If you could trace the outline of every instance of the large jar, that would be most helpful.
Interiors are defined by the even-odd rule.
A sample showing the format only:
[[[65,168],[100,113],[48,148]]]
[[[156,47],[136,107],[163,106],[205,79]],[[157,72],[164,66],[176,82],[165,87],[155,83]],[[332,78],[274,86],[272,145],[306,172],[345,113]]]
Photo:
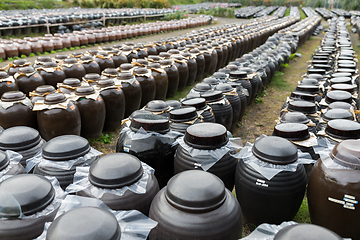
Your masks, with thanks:
[[[95,61],[93,57],[88,55],[87,55],[80,57],[80,62],[84,68],[86,73],[86,74],[91,73],[95,73],[99,74],[101,73],[99,64]]]
[[[185,134],[187,128],[192,125],[198,123],[202,123],[203,121],[199,116],[197,112],[195,107],[187,106],[183,106],[181,107],[175,108],[171,110],[170,110],[169,114],[170,128],[174,131],[181,132],[179,133]]]
[[[358,227],[359,215],[358,201],[360,198],[360,193],[359,189],[360,179],[359,170],[360,144],[360,140],[344,140],[326,153],[324,153],[314,166],[310,176],[307,193],[311,222],[329,229],[337,233],[342,237],[356,240],[360,239]]]
[[[19,55],[18,47],[16,45],[13,41],[5,41],[3,45],[3,48],[5,52],[7,57],[9,58],[18,57]]]
[[[210,45],[216,50],[218,58],[217,60],[217,64],[215,70],[215,71],[221,68],[224,61],[224,54],[222,46],[219,46],[219,44],[215,42]]]
[[[38,68],[38,71],[41,76],[45,82],[45,84],[50,85],[54,87],[57,87],[57,84],[63,82],[63,81],[66,77],[66,76],[63,70],[54,62],[47,62],[42,65],[42,67]]]
[[[16,126],[28,126],[37,129],[36,114],[32,110],[33,106],[29,98],[26,97],[25,94],[19,91],[11,91],[3,94],[1,98],[0,105],[0,126],[5,129]]]
[[[174,65],[178,68],[179,74],[179,79],[178,90],[182,90],[186,87],[189,76],[189,69],[187,63],[187,61],[180,55],[173,55],[172,58],[174,61]]]
[[[191,85],[195,82],[197,74],[197,65],[196,56],[193,55],[187,52],[181,54],[187,61],[188,69],[189,73],[187,83],[187,85]]]
[[[205,59],[204,57],[199,50],[200,49],[195,48],[193,49],[191,49],[190,52],[192,55],[196,56],[197,68],[196,81],[198,82],[202,80],[205,68]]]
[[[112,53],[113,57],[112,55],[112,59],[114,62],[115,68],[118,68],[121,64],[126,63],[128,63],[128,60],[126,56],[119,50],[113,50]]]
[[[39,73],[31,67],[24,67],[19,69],[18,73],[15,74],[14,77],[19,87],[19,90],[26,94],[29,97],[29,93],[36,89],[36,87],[40,86],[45,84],[45,82]]]
[[[114,210],[137,210],[148,216],[151,203],[153,199],[159,190],[159,186],[155,176],[147,169],[145,170],[138,158],[130,154],[124,153],[113,153],[102,157],[94,162],[90,167],[87,177],[92,186],[86,190],[75,193],[79,196],[94,197],[91,193],[90,188],[96,188],[105,189],[104,194],[99,199],[103,201],[107,206]],[[134,191],[135,186],[144,188],[145,183],[145,192]]]
[[[54,93],[45,96],[43,102],[37,102],[34,107],[33,111],[37,111],[37,119],[40,133],[42,137],[46,142],[53,138],[62,135],[80,135],[81,123],[80,113],[78,108],[72,102],[67,100],[65,96],[61,93]]]
[[[81,136],[88,138],[99,138],[101,135],[105,120],[106,112],[105,103],[98,91],[97,93],[94,88],[90,86],[79,86],[75,91],[76,106],[77,106],[80,112],[81,118]]]
[[[19,69],[22,68],[26,67],[31,65],[31,63],[25,59],[19,59],[17,60],[12,61],[14,62],[9,63],[9,68],[7,70],[8,75],[12,76],[19,72]]]
[[[211,91],[207,91],[201,94],[201,97],[205,98],[207,103],[212,109],[215,116],[215,119],[216,123],[219,123],[226,127],[226,129],[230,131],[231,129],[233,117],[233,113],[231,105],[229,101],[225,98],[224,97],[221,91],[213,90]]]
[[[95,57],[95,61],[99,64],[100,68],[100,71],[102,71],[107,68],[115,68],[115,64],[110,55],[106,52],[99,52]]]
[[[160,191],[155,197],[151,206],[149,217],[158,222],[158,225],[150,232],[149,239],[164,240],[176,239],[181,240],[209,239],[216,240],[225,239],[236,240],[242,237],[242,214],[241,209],[235,198],[229,190],[225,188],[221,180],[213,174],[200,171],[187,171],[178,174],[171,178],[167,186]]]
[[[125,109],[125,113],[124,117],[126,118],[130,116],[132,112],[139,109],[141,104],[142,94],[142,92],[140,84],[132,74],[127,72],[121,72],[115,80],[114,78],[115,85],[121,85],[121,87],[124,93],[125,97],[125,101],[126,105]]]
[[[49,53],[50,52],[54,50],[54,46],[52,41],[51,38],[44,37],[43,39],[42,37],[41,43],[44,51]]]
[[[152,76],[154,77],[156,85],[156,90],[155,99],[157,99],[162,100],[166,98],[168,86],[168,78],[167,74],[165,70],[160,67],[162,66],[158,63],[149,63],[148,68],[152,69],[151,70]]]
[[[24,40],[20,40],[18,43],[18,47],[19,55],[22,56],[22,55],[29,56],[32,52],[32,50],[30,44],[28,44],[28,42]]]
[[[199,124],[195,124],[187,128],[182,142],[176,151],[174,159],[174,170],[175,174],[192,169],[208,171],[219,177],[224,183],[226,188],[232,191],[234,185],[236,164],[238,160],[230,155],[230,150],[224,153],[222,147],[224,147],[229,141],[226,128],[219,124],[213,123],[201,123]],[[217,154],[223,157],[216,158],[212,156]],[[195,154],[195,152],[199,152],[199,154]]]
[[[290,221],[296,214],[301,204],[304,197],[306,186],[306,174],[303,165],[299,164],[293,167],[295,171],[287,171],[281,168],[281,166],[292,164],[298,160],[298,154],[297,149],[289,140],[274,136],[264,137],[256,140],[252,147],[245,148],[241,151],[247,151],[240,160],[236,168],[235,181],[236,196],[243,210],[243,213],[248,222],[258,225],[262,223],[279,224],[285,221]],[[272,171],[270,175],[265,174],[271,170]],[[250,165],[257,166],[257,170]]]
[[[3,94],[4,93],[10,91],[19,91],[18,86],[13,76],[9,76],[5,71],[0,71],[0,98]]]
[[[84,77],[86,73],[86,71],[82,64],[78,62],[75,58],[68,58],[66,59],[65,59],[61,66],[62,66],[63,71],[64,71],[67,78],[76,78],[80,80],[82,80],[82,77]]]
[[[0,150],[0,173],[2,176],[9,175],[13,175],[26,174],[26,172],[23,166],[20,164],[19,159],[23,157],[19,154],[11,151],[4,151]]]
[[[215,123],[215,117],[211,107],[210,106],[206,104],[206,100],[203,98],[198,97],[194,98],[188,99],[182,101],[181,104],[184,106],[190,106],[195,107],[197,112],[199,116],[203,116],[202,117],[203,122],[210,122]]]
[[[160,63],[161,67],[166,71],[168,78],[168,86],[167,93],[166,97],[169,98],[174,97],[177,91],[179,82],[179,73],[178,68],[174,65],[172,60],[168,59],[164,59],[160,61]]]
[[[53,86],[49,85],[43,85],[38,87],[34,90],[34,91],[30,93],[31,98],[30,99],[33,105],[38,101],[40,100],[44,100],[44,97],[49,94],[57,92],[56,91],[56,90]]]
[[[228,83],[232,86],[231,87],[235,88],[237,92],[240,99],[241,106],[240,111],[238,122],[239,120],[241,123],[243,116],[244,116],[247,104],[247,96],[249,96],[248,92],[242,85],[242,84],[230,81],[226,83]]]
[[[32,50],[32,53],[43,53],[44,51],[42,45],[38,40],[39,39],[33,38],[28,41],[30,41],[30,45]]]
[[[140,108],[144,107],[148,102],[155,99],[156,91],[156,83],[154,78],[151,73],[151,70],[144,67],[138,67],[134,68],[133,73],[134,74],[136,79],[140,84],[142,92],[142,98]]]
[[[125,96],[123,91],[120,86],[115,86],[114,81],[110,79],[106,80],[102,80],[98,81],[97,85],[97,89],[99,92],[105,103],[106,111],[104,126],[103,131],[115,131],[121,127],[121,121],[124,117],[126,104],[125,101]]]
[[[208,50],[209,49],[205,46],[200,46],[202,47],[199,47],[200,52],[204,57],[205,61],[204,76],[206,76],[210,74],[210,70],[212,63],[212,52]]]
[[[57,85],[58,89],[58,91],[64,94],[69,94],[75,92],[76,88],[80,86],[81,86],[81,81],[79,79],[75,78],[68,78],[64,80],[63,83]]]
[[[318,226],[314,224],[306,224],[300,223],[302,224],[296,224],[288,226],[278,231],[273,239],[276,240],[305,240],[317,238],[315,239],[339,240],[343,240],[340,236],[333,232],[327,229],[320,226]]]
[[[239,83],[240,84],[247,90],[248,94],[246,95],[247,105],[248,106],[252,103],[253,99],[252,98],[253,94],[251,93],[256,90],[254,89],[253,91],[253,88],[249,79],[247,79],[247,75],[246,72],[240,71],[232,71],[234,72],[230,72],[228,81],[231,82]]]

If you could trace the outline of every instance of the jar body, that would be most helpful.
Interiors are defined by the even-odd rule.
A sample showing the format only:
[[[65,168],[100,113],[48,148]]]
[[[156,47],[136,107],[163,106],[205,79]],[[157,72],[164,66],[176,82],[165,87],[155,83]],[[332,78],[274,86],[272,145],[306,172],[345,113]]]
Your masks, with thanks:
[[[187,83],[189,75],[189,71],[187,63],[184,62],[180,63],[175,62],[175,66],[178,68],[179,74],[179,81],[178,88],[179,90],[183,90],[185,87]]]
[[[188,76],[187,85],[191,85],[195,82],[197,74],[197,63],[195,59],[192,58],[187,60],[189,74]]]
[[[99,64],[95,61],[90,61],[92,62],[82,63],[82,64],[85,70],[86,74],[91,73],[95,73],[100,74],[101,72]]]
[[[103,58],[105,59],[99,58],[95,58],[95,60],[98,64],[100,68],[100,71],[102,71],[107,68],[115,68],[115,66],[114,61],[110,58]]]
[[[0,107],[0,126],[4,128],[5,129],[12,127],[19,126],[26,126],[31,127],[37,129],[37,122],[36,113],[32,111],[29,107],[24,105],[21,103],[15,103],[14,105],[6,109]]]
[[[203,55],[201,54],[196,57],[197,69],[196,77],[196,81],[199,82],[202,80],[205,68],[205,59]]]
[[[31,92],[37,88],[38,86],[45,85],[45,82],[41,76],[37,73],[34,74],[28,77],[26,76],[20,76],[16,79],[17,85],[18,83],[19,90],[26,94],[28,96],[29,96],[29,92]]]
[[[156,85],[156,90],[155,99],[157,99],[162,100],[166,98],[167,91],[168,87],[168,77],[166,72],[164,71],[160,73],[160,72],[153,70],[152,71],[152,76],[154,77]]]
[[[208,103],[211,107],[215,116],[215,119],[216,123],[219,123],[226,127],[227,131],[231,131],[231,129],[233,118],[233,114],[231,105],[228,100],[225,100],[225,104],[217,103]]]
[[[17,91],[19,90],[18,86],[16,82],[12,82],[8,81],[6,82],[0,82],[0,97],[1,97],[3,93],[10,91]]]
[[[52,72],[47,72],[43,70],[40,70],[39,73],[45,82],[46,85],[50,85],[56,88],[58,83],[62,83],[66,76],[64,72],[65,71],[59,70],[61,69],[56,69],[55,71],[51,73]]]
[[[63,66],[63,70],[66,76],[66,78],[76,78],[80,80],[80,82],[85,75],[86,75],[86,71],[82,64],[79,63],[72,65],[70,68],[65,66]]]
[[[128,61],[127,57],[123,54],[118,54],[120,55],[114,55],[112,58],[114,62],[115,68],[118,68],[121,64],[126,63],[128,63]]]
[[[235,130],[237,121],[238,121],[240,115],[241,109],[241,104],[240,99],[238,95],[225,95],[226,99],[230,102],[232,108],[233,116],[231,127],[232,130]]]
[[[166,97],[169,98],[174,97],[177,91],[179,82],[179,72],[176,66],[174,65],[165,68],[168,78],[168,86],[167,93]]]
[[[133,111],[137,110],[140,108],[142,96],[142,92],[140,84],[136,79],[135,81],[131,83],[127,81],[122,83],[122,87],[121,87],[124,93],[125,97],[125,101],[126,105],[125,110],[125,118],[129,117]]]
[[[140,108],[144,107],[148,102],[155,99],[156,91],[156,84],[155,80],[153,76],[145,77],[147,76],[137,76],[136,78],[139,83],[140,83],[142,94],[142,98]]]
[[[123,92],[120,87],[115,89],[108,89],[100,91],[100,93],[105,103],[106,110],[106,114],[104,126],[104,131],[113,131],[119,129],[121,126],[121,121],[124,117],[125,111],[125,97]]]

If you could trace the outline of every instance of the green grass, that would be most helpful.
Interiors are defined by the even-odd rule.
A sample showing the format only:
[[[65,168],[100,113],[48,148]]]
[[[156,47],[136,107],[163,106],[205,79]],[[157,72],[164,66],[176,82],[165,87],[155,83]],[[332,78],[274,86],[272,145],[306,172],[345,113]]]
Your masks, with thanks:
[[[290,9],[288,6],[287,9],[286,9],[284,17],[291,15],[290,14]]]
[[[300,13],[300,20],[302,20],[306,18],[306,16],[304,12],[303,12],[301,8],[299,9]]]
[[[299,210],[293,220],[294,221],[300,223],[311,223],[310,216],[308,208],[308,204],[306,194],[303,200]]]
[[[188,94],[191,89],[192,88],[193,88],[196,83],[193,84],[189,86],[187,86],[181,91],[177,91],[176,95],[175,96],[171,98],[167,98],[166,100],[179,100],[183,98]]]
[[[272,87],[276,88],[280,90],[287,91],[292,90],[289,84],[285,81],[284,80],[284,72],[280,71],[276,71],[271,81],[269,86]]]

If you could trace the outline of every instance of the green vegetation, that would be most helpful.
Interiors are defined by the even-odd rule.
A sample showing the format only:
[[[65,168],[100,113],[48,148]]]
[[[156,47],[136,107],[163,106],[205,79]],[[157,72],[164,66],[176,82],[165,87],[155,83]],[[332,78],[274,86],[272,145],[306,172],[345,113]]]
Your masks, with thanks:
[[[221,17],[235,18],[234,12],[235,10],[235,8],[228,7],[227,5],[223,4],[219,6],[212,5],[210,9],[206,11],[204,10],[203,9],[198,12],[200,14],[204,14]]]
[[[71,7],[71,3],[67,1],[63,1],[43,0],[1,0],[0,3],[0,10],[9,10],[30,9],[37,9],[62,8],[67,8]]]
[[[306,18],[306,17],[305,13],[301,10],[303,9],[299,9],[300,13],[300,19],[302,20]]]
[[[171,3],[167,0],[121,0],[123,1],[115,0],[73,0],[73,5],[78,6],[80,6],[84,8],[94,8],[98,7],[103,8],[131,8],[135,7],[142,8],[163,8],[170,7]]]

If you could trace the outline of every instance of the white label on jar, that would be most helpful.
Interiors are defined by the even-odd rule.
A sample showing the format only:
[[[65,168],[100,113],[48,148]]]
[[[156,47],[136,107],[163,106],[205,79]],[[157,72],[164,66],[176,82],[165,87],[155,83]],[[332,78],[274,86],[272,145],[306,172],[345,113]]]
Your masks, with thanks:
[[[257,179],[256,184],[256,185],[264,187],[268,187],[268,184],[266,184],[265,180]]]
[[[196,169],[202,166],[200,165],[202,164],[197,163],[194,163],[194,168]]]
[[[359,203],[358,202],[355,197],[350,195],[344,194],[343,200],[335,199],[331,197],[328,197],[328,199],[329,201],[343,205],[343,209],[344,208],[352,210],[355,210],[355,205]]]

